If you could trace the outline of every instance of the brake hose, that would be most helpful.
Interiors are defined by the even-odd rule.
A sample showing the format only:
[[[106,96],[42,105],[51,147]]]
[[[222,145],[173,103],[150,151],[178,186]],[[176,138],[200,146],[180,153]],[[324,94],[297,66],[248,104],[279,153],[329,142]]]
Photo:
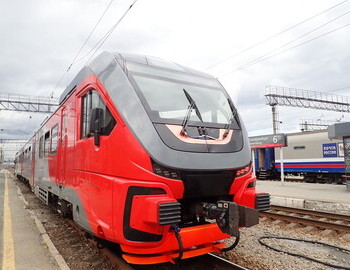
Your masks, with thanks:
[[[238,234],[234,242],[231,246],[221,249],[219,250],[222,252],[226,252],[231,250],[237,246],[239,242],[240,238],[240,233],[238,229]]]
[[[176,225],[172,225],[170,228],[171,231],[174,231],[175,235],[176,238],[178,243],[179,249],[179,253],[178,257],[173,259],[176,264],[178,262],[182,259],[183,255],[183,244],[182,239],[180,234],[181,228]]]

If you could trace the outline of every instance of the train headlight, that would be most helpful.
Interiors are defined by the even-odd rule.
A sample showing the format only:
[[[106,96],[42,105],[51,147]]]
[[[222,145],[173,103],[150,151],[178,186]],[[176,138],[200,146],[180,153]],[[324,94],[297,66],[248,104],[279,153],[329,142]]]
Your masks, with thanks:
[[[237,170],[236,173],[236,177],[240,177],[247,174],[251,171],[252,167],[251,163],[246,166],[242,168]]]
[[[256,181],[254,181],[250,182],[247,186],[247,188],[252,188],[256,186]]]
[[[164,177],[172,179],[176,179],[180,180],[181,178],[180,172],[177,170],[165,167],[156,163],[157,162],[153,162],[152,164],[153,168],[153,172],[158,175]]]

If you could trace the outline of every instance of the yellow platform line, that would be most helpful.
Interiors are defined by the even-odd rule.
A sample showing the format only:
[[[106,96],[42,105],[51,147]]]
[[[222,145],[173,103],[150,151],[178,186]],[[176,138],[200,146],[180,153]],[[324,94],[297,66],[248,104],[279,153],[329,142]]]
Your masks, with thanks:
[[[9,199],[8,182],[7,173],[5,173],[5,180],[4,201],[4,213],[3,222],[4,220],[3,229],[3,260],[2,269],[11,270],[16,270],[15,263],[14,245],[13,241],[12,226],[11,213],[9,205]]]

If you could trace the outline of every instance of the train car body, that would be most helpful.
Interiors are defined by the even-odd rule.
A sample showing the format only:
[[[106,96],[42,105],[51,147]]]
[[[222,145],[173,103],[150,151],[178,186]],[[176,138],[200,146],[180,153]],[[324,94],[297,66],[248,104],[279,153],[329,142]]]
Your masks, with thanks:
[[[150,57],[104,52],[81,71],[61,95],[59,108],[42,125],[36,134],[18,154],[16,160],[17,174],[28,182],[36,194],[47,203],[54,205],[63,216],[71,216],[78,225],[95,236],[119,244],[126,260],[131,263],[140,264],[158,263],[191,257],[222,249],[225,244],[221,241],[233,235],[237,237],[238,227],[251,226],[258,222],[258,209],[267,209],[269,205],[269,195],[255,191],[255,178],[252,174],[249,143],[244,126],[229,97],[219,82],[211,76],[173,63]]]
[[[304,177],[305,181],[310,182],[325,182],[344,183],[342,176],[345,172],[344,154],[343,143],[341,140],[329,140],[327,130],[323,130],[321,131],[304,132],[287,134],[288,147],[283,147],[283,159],[284,173],[291,175],[299,175]],[[273,149],[271,147],[268,153],[266,150],[267,149],[260,149],[256,152],[258,156],[255,161],[260,165],[262,164],[266,166],[256,166],[258,173],[261,171],[268,171],[268,173],[262,173],[263,176],[267,175],[273,177],[278,177],[281,171],[280,148]],[[265,150],[265,155],[260,154]],[[262,159],[265,163],[261,161]]]

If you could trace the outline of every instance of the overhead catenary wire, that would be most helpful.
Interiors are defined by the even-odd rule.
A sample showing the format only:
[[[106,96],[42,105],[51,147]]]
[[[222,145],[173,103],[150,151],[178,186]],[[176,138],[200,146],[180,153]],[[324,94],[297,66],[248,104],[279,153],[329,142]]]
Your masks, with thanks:
[[[69,70],[73,64],[77,63],[79,61],[76,61],[76,60],[85,46],[95,30],[110,7],[114,0],[111,0],[101,16],[100,17],[98,21],[96,23],[89,35],[85,41],[76,55],[72,61],[72,62],[68,69]]]
[[[341,5],[347,2],[349,0],[345,0],[345,1],[339,3],[333,6],[302,21],[282,31],[267,38],[248,47],[242,50],[237,53],[220,60],[213,64],[205,68],[204,70],[207,70],[212,68],[220,64],[238,56],[246,52],[275,38],[283,34],[288,31],[293,29],[317,17]]]
[[[107,11],[110,7],[114,0],[111,0],[104,11],[100,17],[97,21],[90,33],[75,56],[71,62],[67,69],[64,73],[61,78],[55,86],[51,94],[51,98],[53,98],[53,96],[54,92],[65,76],[69,71],[74,64],[78,62],[76,60],[84,48],[88,41],[92,35],[103,18]]]
[[[344,87],[332,90],[326,91],[329,92],[335,92],[342,91],[348,89],[350,89],[350,86],[346,86],[348,87]]]
[[[243,65],[243,66],[247,65],[251,63],[254,63],[261,59],[262,59],[267,56],[274,52],[279,50],[279,49],[283,48],[292,43],[312,33],[333,22],[350,13],[350,9],[349,11],[345,12],[338,16],[319,26],[298,37],[286,43],[279,47],[272,50],[265,54],[254,59]]]
[[[95,47],[95,51],[94,52],[89,58],[86,62],[85,65],[89,62],[101,47],[108,38],[116,28],[121,22],[127,14],[136,3],[139,0],[135,0],[124,13],[120,19],[119,19],[117,23],[110,28],[102,38],[98,41],[94,47],[90,52],[91,53]]]
[[[343,13],[335,18],[330,20],[327,22],[315,28],[300,36],[286,43],[281,46],[270,51],[262,56],[258,57],[248,63],[257,61],[276,51],[285,47],[302,38],[316,31],[337,20],[350,13],[350,10],[344,13]]]
[[[315,37],[298,44],[294,46],[288,48],[284,50],[262,58],[259,58],[259,60],[254,60],[247,63],[233,70],[221,75],[220,77],[239,71],[246,69],[246,68],[261,62],[269,59],[276,56],[284,53],[288,51],[296,48],[306,44],[310,42],[325,36],[332,33],[340,30],[346,27],[350,26],[350,22],[349,24],[344,25],[332,30]]]

